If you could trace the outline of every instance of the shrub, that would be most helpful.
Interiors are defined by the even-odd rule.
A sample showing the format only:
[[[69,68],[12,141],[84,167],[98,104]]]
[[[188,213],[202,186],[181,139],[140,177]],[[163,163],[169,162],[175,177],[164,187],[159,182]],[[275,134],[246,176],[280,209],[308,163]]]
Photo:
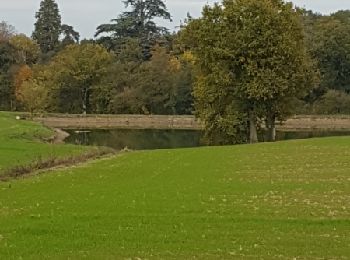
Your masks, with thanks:
[[[350,95],[342,91],[333,90],[329,90],[324,96],[322,96],[320,100],[315,102],[314,107],[314,112],[318,114],[350,114]]]

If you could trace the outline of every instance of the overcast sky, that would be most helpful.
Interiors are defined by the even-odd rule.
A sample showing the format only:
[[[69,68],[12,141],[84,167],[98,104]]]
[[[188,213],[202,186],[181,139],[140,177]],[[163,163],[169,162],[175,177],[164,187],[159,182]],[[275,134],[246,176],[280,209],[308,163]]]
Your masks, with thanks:
[[[92,38],[96,28],[100,24],[108,22],[109,20],[118,16],[123,10],[123,5],[121,0],[55,0],[58,2],[62,17],[63,23],[73,25],[81,34],[83,38]],[[18,32],[25,33],[29,36],[33,30],[34,16],[39,6],[41,0],[0,0],[0,21],[3,20],[15,26]],[[167,0],[166,3],[173,17],[174,22],[169,24],[165,24],[170,30],[174,30],[175,26],[179,25],[188,12],[196,18],[200,15],[202,7],[207,3],[211,4],[218,0]],[[341,9],[350,9],[350,0],[292,0],[295,4],[324,14],[334,12]]]

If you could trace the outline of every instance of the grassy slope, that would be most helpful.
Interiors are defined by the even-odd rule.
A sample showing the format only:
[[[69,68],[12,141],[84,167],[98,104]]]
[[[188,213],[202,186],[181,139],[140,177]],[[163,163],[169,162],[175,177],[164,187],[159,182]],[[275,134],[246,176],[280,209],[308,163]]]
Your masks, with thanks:
[[[54,134],[52,131],[36,123],[28,121],[21,121],[15,120],[15,115],[11,113],[0,112],[0,175],[2,170],[18,165],[24,165],[39,158],[46,158],[51,157],[72,155],[80,153],[87,150],[86,148],[77,146],[67,145],[56,145],[40,142],[40,139],[47,138]]]
[[[115,158],[93,162],[76,168],[62,170],[9,183],[0,183],[0,259],[20,258],[29,259],[51,258],[58,259],[118,259],[128,257],[159,259],[187,259],[195,257],[202,259],[294,259],[349,259],[350,252],[350,138],[328,138],[233,147],[169,150],[123,154]]]

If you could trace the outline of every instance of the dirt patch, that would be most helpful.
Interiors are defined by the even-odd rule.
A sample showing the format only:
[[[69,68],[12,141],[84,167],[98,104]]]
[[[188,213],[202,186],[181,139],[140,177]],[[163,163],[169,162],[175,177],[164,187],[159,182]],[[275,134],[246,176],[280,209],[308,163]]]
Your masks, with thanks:
[[[350,129],[350,116],[296,116],[289,119],[285,122],[277,126],[277,129],[283,131],[291,131],[324,130],[331,130],[342,131],[340,130],[349,131]]]
[[[73,115],[67,116],[53,116],[34,118],[34,120],[52,128],[69,129],[112,129],[110,128],[118,129],[168,129],[191,130],[198,130],[202,129],[202,124],[193,116],[162,116],[130,115],[112,115],[108,116],[104,115],[85,116]]]
[[[56,144],[60,144],[64,143],[64,140],[68,137],[69,137],[70,134],[60,129],[56,128],[52,129],[54,130],[55,134],[52,140],[52,143]]]
[[[69,129],[144,129],[168,129],[191,130],[202,130],[204,125],[193,116],[158,116],[154,115],[150,116],[144,115],[90,115],[86,116],[76,115],[50,115],[46,117],[35,118],[34,120],[52,128]],[[350,116],[342,116],[338,115],[332,116],[312,116],[302,115],[300,116],[295,116],[282,123],[277,125],[277,129],[281,131],[326,130],[350,130]],[[57,134],[60,136],[65,136],[60,133]]]

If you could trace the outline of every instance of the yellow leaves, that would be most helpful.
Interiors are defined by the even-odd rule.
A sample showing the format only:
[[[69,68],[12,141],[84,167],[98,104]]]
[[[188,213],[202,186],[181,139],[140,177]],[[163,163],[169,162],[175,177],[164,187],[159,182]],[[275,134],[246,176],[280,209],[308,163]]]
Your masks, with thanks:
[[[51,79],[55,85],[59,86],[65,83],[68,85],[73,85],[81,88],[86,87],[91,87],[94,83],[98,83],[100,79],[106,72],[108,67],[112,61],[112,55],[106,49],[99,45],[91,44],[84,44],[82,45],[70,45],[60,52],[56,56],[46,69],[51,75]]]
[[[195,62],[195,57],[191,51],[185,51],[182,56],[183,59],[187,62],[193,65]]]
[[[17,100],[19,101],[23,101],[22,91],[23,92],[22,86],[24,82],[29,80],[32,78],[33,74],[33,73],[30,67],[26,65],[25,65],[20,68],[15,76],[14,80],[15,94]]]
[[[28,37],[22,34],[18,35],[16,35],[10,38],[9,43],[15,48],[17,52],[16,58],[18,63],[25,64],[31,64],[35,62],[38,58],[40,53],[40,48],[38,44],[34,41]]]
[[[23,84],[23,89],[21,94],[22,96],[22,100],[27,109],[32,113],[35,112],[43,111],[46,105],[48,94],[48,89],[40,82],[33,79],[34,80],[25,81]]]
[[[181,70],[181,64],[179,60],[175,57],[170,57],[169,62],[170,71],[177,72]]]

